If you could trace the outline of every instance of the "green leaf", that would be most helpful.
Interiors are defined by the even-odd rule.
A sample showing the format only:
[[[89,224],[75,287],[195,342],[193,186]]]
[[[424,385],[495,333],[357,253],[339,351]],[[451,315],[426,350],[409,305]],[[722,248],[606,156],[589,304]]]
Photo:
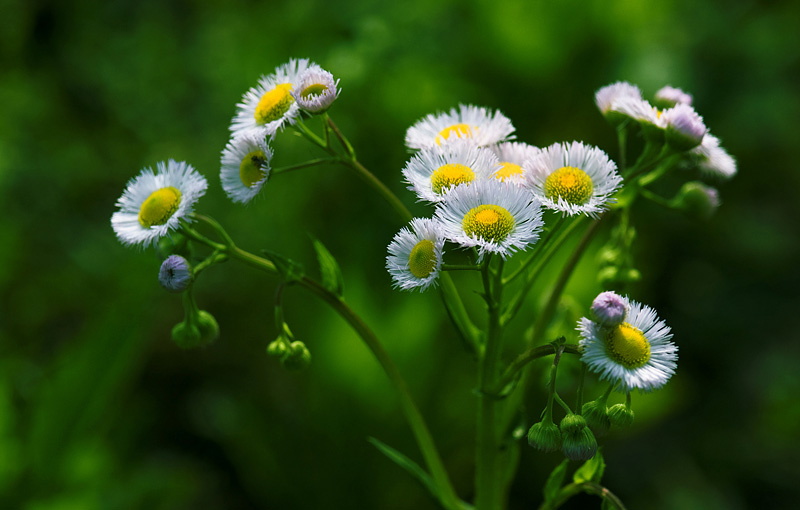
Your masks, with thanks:
[[[309,234],[317,254],[323,286],[327,289],[335,294],[340,298],[343,294],[343,278],[338,264],[336,260],[333,256],[320,241]]]
[[[285,281],[289,282],[301,280],[305,274],[302,265],[280,254],[264,249],[262,251],[263,255],[275,265],[278,271]]]
[[[545,501],[547,503],[553,502],[559,493],[565,477],[568,465],[568,460],[564,459],[550,474],[545,484],[543,489]]]
[[[573,481],[578,484],[586,482],[599,483],[605,470],[606,465],[600,451],[598,450],[594,457],[588,460],[579,468],[575,472],[573,476]]]
[[[435,483],[425,470],[424,470],[416,463],[408,457],[377,439],[369,436],[368,441],[391,460],[404,469],[422,483],[425,488],[430,492],[437,501],[441,501],[438,489]]]

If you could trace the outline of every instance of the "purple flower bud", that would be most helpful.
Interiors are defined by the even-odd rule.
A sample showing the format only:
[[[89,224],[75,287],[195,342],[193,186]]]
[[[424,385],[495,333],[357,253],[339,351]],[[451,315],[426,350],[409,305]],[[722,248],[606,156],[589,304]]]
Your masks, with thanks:
[[[666,139],[668,144],[675,149],[682,152],[699,146],[708,130],[704,124],[702,118],[696,113],[692,107],[686,104],[679,104],[674,107],[666,111],[662,114],[662,118],[666,126]]]
[[[192,280],[192,270],[187,260],[181,256],[175,255],[170,255],[162,264],[159,273],[159,282],[165,289],[171,292],[182,292],[189,286]]]
[[[604,326],[611,327],[621,324],[625,320],[628,310],[628,304],[626,299],[611,291],[606,291],[598,295],[593,302],[590,309],[592,315],[597,322]]]

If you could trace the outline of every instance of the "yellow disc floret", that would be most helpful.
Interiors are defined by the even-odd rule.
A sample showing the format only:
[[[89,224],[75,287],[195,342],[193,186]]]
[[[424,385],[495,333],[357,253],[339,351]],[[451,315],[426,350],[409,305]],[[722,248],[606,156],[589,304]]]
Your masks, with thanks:
[[[433,193],[440,194],[451,186],[456,186],[463,183],[468,183],[474,180],[475,175],[471,168],[465,165],[457,163],[449,163],[441,166],[431,174],[431,180]]]
[[[449,126],[442,130],[440,132],[436,139],[437,145],[441,145],[442,142],[448,140],[451,135],[454,135],[459,138],[463,136],[465,138],[472,138],[472,128],[468,124],[462,123],[458,123],[453,125]]]
[[[416,278],[426,278],[432,273],[436,266],[437,261],[435,251],[434,243],[426,238],[417,243],[411,251],[409,258],[409,270]]]
[[[277,85],[271,90],[265,93],[261,98],[255,110],[254,116],[257,123],[261,125],[280,119],[289,109],[294,100],[291,94],[292,88],[291,84],[286,83]]]
[[[606,337],[606,343],[607,351],[612,358],[618,363],[628,368],[637,368],[643,366],[649,361],[651,352],[650,344],[641,331],[625,321],[611,330]]]
[[[510,162],[501,162],[499,164],[500,168],[495,172],[494,177],[504,183],[505,179],[514,176],[520,176],[523,174],[523,170],[521,166]]]
[[[267,158],[264,152],[260,150],[256,150],[247,154],[242,160],[239,173],[242,183],[248,187],[252,187],[257,183],[263,179],[266,173],[263,168]]]
[[[177,210],[181,201],[181,194],[179,190],[171,186],[156,190],[150,194],[146,200],[141,205],[138,217],[139,222],[145,229],[155,225],[164,225]]]
[[[303,90],[300,95],[303,99],[307,99],[310,96],[317,96],[322,94],[329,89],[324,84],[315,83],[310,85]]]
[[[465,233],[470,236],[474,236],[490,242],[501,242],[510,234],[515,224],[515,220],[508,210],[500,206],[489,204],[485,204],[471,209],[464,217],[462,223],[462,227]]]
[[[546,197],[552,200],[556,201],[560,198],[572,205],[580,205],[586,203],[592,195],[593,189],[593,184],[591,179],[583,170],[573,167],[561,167],[547,177],[544,186],[544,192]]]

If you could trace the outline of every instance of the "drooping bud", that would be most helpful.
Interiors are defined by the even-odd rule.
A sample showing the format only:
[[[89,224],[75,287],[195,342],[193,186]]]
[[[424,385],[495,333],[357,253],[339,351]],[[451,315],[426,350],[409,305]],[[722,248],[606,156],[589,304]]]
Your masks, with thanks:
[[[528,441],[530,446],[535,448],[544,452],[551,452],[559,450],[562,444],[561,433],[558,426],[550,420],[548,421],[544,420],[535,424],[528,430]]]
[[[624,321],[628,311],[629,306],[626,299],[611,291],[607,291],[599,294],[594,300],[590,309],[593,319],[602,325],[608,327],[616,326]]]
[[[298,370],[306,368],[311,363],[311,354],[303,342],[297,341],[293,341],[281,359],[281,362],[286,369],[293,370]]]
[[[565,434],[569,434],[576,433],[586,427],[586,422],[583,416],[575,414],[570,413],[565,416],[562,420],[560,426],[561,431]]]
[[[598,437],[605,435],[608,431],[611,425],[608,415],[605,401],[597,400],[585,402],[582,408],[582,414],[585,419],[588,426],[594,433]]]
[[[612,406],[608,409],[608,417],[612,425],[622,428],[630,427],[634,420],[634,413],[632,409],[624,404],[619,403]]]
[[[562,452],[570,460],[582,461],[587,460],[593,457],[597,451],[597,442],[595,436],[588,427],[584,427],[578,431],[571,433],[564,433],[562,436]]]
[[[202,345],[201,335],[197,326],[193,324],[185,322],[181,322],[174,326],[171,333],[172,339],[177,346],[183,349],[190,349]]]
[[[718,191],[714,188],[697,181],[686,182],[670,203],[675,208],[683,212],[692,217],[703,219],[709,219],[720,205],[720,203]]]
[[[212,314],[204,310],[200,310],[197,317],[198,325],[198,329],[200,333],[202,345],[207,345],[213,343],[219,336],[219,326],[216,320]]]
[[[192,269],[189,263],[185,258],[178,255],[170,255],[162,264],[159,271],[159,281],[163,288],[174,293],[182,292],[188,288],[192,281]]]

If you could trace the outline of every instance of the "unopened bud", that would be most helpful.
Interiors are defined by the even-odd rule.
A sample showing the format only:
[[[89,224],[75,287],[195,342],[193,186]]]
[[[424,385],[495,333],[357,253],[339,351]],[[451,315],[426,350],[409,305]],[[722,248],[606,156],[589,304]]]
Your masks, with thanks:
[[[311,354],[303,342],[295,341],[290,344],[289,349],[288,349],[280,360],[284,367],[290,370],[298,370],[306,368],[311,363]]]
[[[571,433],[564,433],[562,437],[562,452],[569,460],[584,461],[590,459],[595,455],[598,446],[594,435],[588,427],[585,427],[579,431]]]
[[[608,410],[608,417],[612,425],[623,428],[629,427],[634,422],[634,411],[629,407],[621,403],[611,406]]]
[[[206,345],[215,341],[219,336],[219,327],[217,322],[213,315],[206,311],[200,310],[197,317],[198,327],[200,333],[202,345]]]
[[[171,292],[182,292],[188,288],[192,281],[192,270],[190,264],[185,258],[178,255],[171,255],[163,261],[159,271],[159,281],[163,288]]]
[[[570,413],[565,416],[562,420],[560,424],[561,431],[566,435],[567,434],[577,433],[578,432],[586,427],[586,422],[584,418],[580,415]]]
[[[679,104],[674,107],[664,112],[662,116],[663,120],[666,124],[666,140],[669,146],[679,152],[687,151],[700,145],[705,135],[708,131],[701,117],[696,113],[692,107],[686,104]]]
[[[703,219],[709,219],[720,205],[719,196],[717,190],[700,182],[695,181],[691,181],[684,184],[671,203],[672,206],[692,217]]]
[[[542,421],[533,425],[528,432],[528,441],[530,446],[542,451],[547,452],[558,451],[561,447],[561,432],[556,424],[549,420],[549,422]]]
[[[602,436],[607,433],[611,425],[607,412],[606,403],[596,400],[594,401],[586,402],[582,408],[582,414],[584,417],[589,428],[594,432],[595,436]]]
[[[625,320],[629,306],[626,299],[611,291],[607,291],[599,294],[594,300],[591,306],[590,311],[594,320],[604,326],[611,327],[619,325]]]
[[[185,349],[190,349],[202,345],[201,334],[197,326],[185,322],[181,322],[173,327],[171,334],[173,340],[178,347]]]

